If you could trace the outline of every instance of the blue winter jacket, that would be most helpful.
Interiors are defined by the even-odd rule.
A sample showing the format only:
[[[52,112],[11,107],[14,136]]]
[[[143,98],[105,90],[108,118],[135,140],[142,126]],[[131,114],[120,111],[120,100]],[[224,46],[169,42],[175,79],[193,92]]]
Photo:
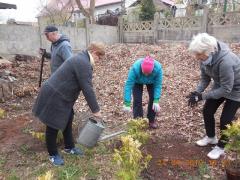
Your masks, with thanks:
[[[162,85],[162,81],[163,73],[161,64],[158,61],[154,60],[154,68],[151,74],[147,76],[143,74],[141,68],[141,64],[143,60],[143,58],[139,59],[132,65],[132,66],[129,71],[128,78],[125,84],[124,91],[124,101],[125,105],[130,105],[131,103],[131,95],[134,84],[153,84],[154,88],[154,102],[158,102],[161,96]]]
[[[63,64],[65,60],[69,59],[73,55],[72,53],[72,49],[71,47],[69,37],[68,39],[65,35],[61,35],[61,36],[56,42],[52,43],[51,50],[51,59],[50,63],[51,67],[51,73],[53,73]]]

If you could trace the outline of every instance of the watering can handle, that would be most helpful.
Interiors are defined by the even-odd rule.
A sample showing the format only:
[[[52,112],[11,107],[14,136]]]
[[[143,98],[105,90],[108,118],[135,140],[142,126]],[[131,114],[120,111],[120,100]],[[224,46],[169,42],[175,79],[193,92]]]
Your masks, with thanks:
[[[101,124],[104,126],[105,126],[105,123],[103,119],[100,119]]]
[[[94,116],[89,117],[99,122],[104,126],[105,126],[105,122],[104,122],[103,118],[99,117],[92,115]]]

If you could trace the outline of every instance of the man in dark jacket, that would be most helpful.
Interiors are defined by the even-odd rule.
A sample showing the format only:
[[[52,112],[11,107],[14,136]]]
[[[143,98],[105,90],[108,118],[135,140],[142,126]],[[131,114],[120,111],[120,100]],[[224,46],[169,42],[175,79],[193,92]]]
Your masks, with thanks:
[[[43,123],[47,125],[46,136],[46,143],[51,162],[55,165],[63,165],[64,162],[57,150],[56,140],[57,136],[58,130],[62,130],[63,131],[65,147],[65,152],[73,154],[82,155],[82,150],[75,148],[72,136],[72,119],[74,118],[69,118],[69,116],[73,116],[72,111],[73,106],[78,97],[81,90],[91,110],[96,117],[101,117],[100,111],[93,88],[92,82],[93,64],[99,60],[105,54],[105,50],[102,44],[93,43],[88,47],[87,51],[84,51],[72,57],[63,63],[51,76],[48,80],[44,82],[33,108],[33,114],[40,119]]]
[[[240,60],[237,55],[230,51],[226,44],[216,40],[216,38],[205,33],[201,33],[195,36],[190,44],[189,49],[201,63],[201,79],[199,84],[195,91],[190,94],[188,103],[191,107],[197,105],[197,101],[206,100],[203,110],[204,123],[205,123],[206,136],[195,143],[200,146],[205,146],[209,144],[218,144],[213,149],[213,150],[209,152],[207,156],[211,159],[218,159],[222,155],[224,155],[224,147],[226,143],[226,137],[222,135],[218,141],[215,135],[215,122],[214,115],[220,105],[224,102],[223,110],[220,119],[220,129],[221,131],[227,128],[226,125],[231,123],[234,118],[236,112],[240,105]],[[204,91],[213,79],[213,85],[212,89],[208,92],[204,92]]]
[[[51,67],[51,73],[55,72],[58,68],[60,66],[61,66],[64,61],[68,59],[72,56],[72,49],[71,47],[69,38],[68,38],[64,35],[58,33],[58,31],[57,27],[50,25],[44,29],[44,33],[48,41],[52,42],[51,49],[51,53],[49,53],[43,50],[40,50],[40,53],[44,55],[45,58],[51,59],[50,63]]]

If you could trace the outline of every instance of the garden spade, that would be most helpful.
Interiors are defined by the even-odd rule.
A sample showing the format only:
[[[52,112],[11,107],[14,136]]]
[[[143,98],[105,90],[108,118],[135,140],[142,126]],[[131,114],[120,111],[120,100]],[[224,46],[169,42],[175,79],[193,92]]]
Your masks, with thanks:
[[[43,53],[42,52],[41,63],[40,70],[39,83],[39,87],[41,87],[42,79],[43,68],[45,57],[44,59],[45,52],[46,54],[46,49],[44,49],[40,48],[40,49]]]

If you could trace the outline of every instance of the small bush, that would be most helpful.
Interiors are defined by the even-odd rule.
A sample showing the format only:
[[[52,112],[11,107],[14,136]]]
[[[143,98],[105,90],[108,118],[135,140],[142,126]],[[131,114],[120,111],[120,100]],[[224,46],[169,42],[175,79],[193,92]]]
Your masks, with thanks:
[[[146,128],[148,127],[147,119],[141,118],[143,119],[139,118],[141,119],[130,119],[127,124],[127,134],[131,136],[134,140],[138,140],[140,143],[145,144],[149,138],[149,134],[146,132]]]
[[[129,180],[136,179],[139,177],[142,170],[147,167],[148,164],[152,157],[148,155],[144,158],[140,149],[141,144],[138,140],[134,140],[130,135],[126,135],[128,136],[121,137],[121,142],[122,140],[123,145],[120,149],[120,150],[115,149],[115,154],[114,152],[113,158],[114,162],[118,165],[118,170],[116,174],[117,178],[123,180]]]

